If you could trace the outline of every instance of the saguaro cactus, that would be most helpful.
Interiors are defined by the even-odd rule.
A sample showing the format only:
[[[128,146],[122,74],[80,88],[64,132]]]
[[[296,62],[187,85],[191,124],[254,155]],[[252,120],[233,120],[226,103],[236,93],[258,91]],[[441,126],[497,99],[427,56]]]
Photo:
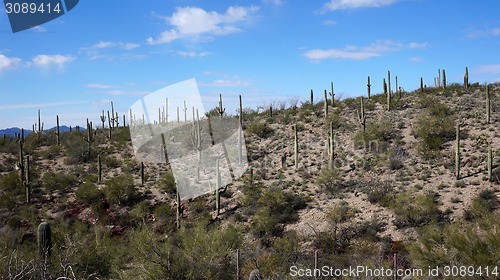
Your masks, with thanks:
[[[443,69],[442,72],[442,77],[443,89],[446,89],[446,76],[445,69]]]
[[[469,80],[468,67],[465,68],[464,83],[464,87],[466,90],[469,86]]]
[[[486,121],[489,125],[490,121],[490,111],[491,107],[490,100],[490,94],[489,85],[486,85]]]
[[[294,159],[295,167],[297,170],[298,166],[299,160],[299,154],[298,156],[299,150],[298,139],[297,124],[295,124],[294,127]]]
[[[180,228],[181,224],[182,214],[181,201],[179,191],[177,186],[176,199],[176,225],[178,229]]]
[[[390,86],[391,80],[390,75],[390,71],[388,71],[388,81],[387,98],[387,110],[390,111],[391,109],[391,84]]]
[[[91,148],[92,142],[94,142],[92,127],[92,122],[88,122],[88,119],[87,122],[87,137],[84,137],[85,140],[88,144],[88,153],[90,156],[91,152]]]
[[[324,118],[326,119],[328,116],[328,104],[327,91],[325,88],[324,93]]]
[[[329,93],[332,99],[331,104],[333,107],[334,105],[335,94],[334,91],[334,84],[335,83],[331,82],[331,92]]]
[[[215,161],[216,167],[216,188],[215,193],[216,199],[216,217],[218,217],[220,213],[220,196],[221,180],[221,176],[219,168],[219,159],[216,159],[216,163]]]
[[[368,76],[367,89],[367,94],[369,100],[371,97],[371,89],[370,76]]]
[[[101,114],[100,118],[102,125],[103,130],[105,127],[106,116],[105,115],[104,110],[102,110],[102,116]]]
[[[142,185],[144,185],[145,179],[144,164],[144,162],[141,162],[140,167],[141,184]]]
[[[242,164],[243,158],[243,134],[242,136],[243,130],[243,114],[242,97],[243,96],[239,95],[239,122],[240,126],[238,130],[238,156],[239,164]]]
[[[310,101],[311,105],[314,105],[313,90],[312,88],[310,91]]]
[[[420,77],[420,92],[423,93],[424,91],[424,86],[423,79],[424,78]]]
[[[202,142],[201,139],[201,130],[199,117],[198,110],[196,110],[196,120],[195,117],[195,110],[193,106],[193,125],[191,133],[191,138],[193,146],[198,152],[198,160],[201,161]]]
[[[17,166],[20,172],[20,179],[22,183],[24,183],[25,177],[24,178],[25,171],[24,156],[23,143],[20,139],[19,141],[19,156],[17,164]]]
[[[366,117],[364,107],[363,97],[361,95],[360,104],[360,110],[357,110],[358,122],[362,125],[363,131],[364,132],[366,128]]]
[[[329,130],[328,149],[328,154],[329,158],[328,162],[328,166],[330,169],[334,167],[334,157],[335,147],[334,149],[335,144],[334,137],[335,137],[334,132],[333,122],[330,122]]]
[[[460,178],[460,125],[461,124],[457,123],[456,128],[456,135],[455,154],[455,175],[457,180],[461,179]]]
[[[56,131],[54,132],[56,136],[56,144],[59,145],[60,145],[60,130],[59,121],[59,117],[60,116],[56,115]]]
[[[493,155],[491,145],[491,143],[488,147],[488,155],[487,162],[488,180],[491,181],[492,181],[492,171]]]
[[[26,161],[26,166],[25,179],[24,183],[26,194],[26,202],[29,203],[30,203],[31,199],[31,193],[30,176],[30,158],[31,157],[27,156]]]
[[[50,224],[47,222],[43,222],[39,224],[37,231],[37,237],[39,253],[41,258],[44,259],[48,256],[50,256],[52,247],[51,233]]]
[[[217,112],[220,116],[221,120],[223,118],[223,114],[224,114],[226,109],[224,108],[223,107],[222,95],[220,93],[219,107],[217,108]]]
[[[98,183],[101,183],[102,181],[102,170],[101,157],[102,156],[98,155]]]

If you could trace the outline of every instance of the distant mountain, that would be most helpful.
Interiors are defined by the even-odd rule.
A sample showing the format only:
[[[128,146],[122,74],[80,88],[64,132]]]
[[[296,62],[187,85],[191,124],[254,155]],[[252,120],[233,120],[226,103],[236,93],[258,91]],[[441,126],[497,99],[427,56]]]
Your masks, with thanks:
[[[14,128],[9,128],[0,130],[0,137],[3,137],[4,134],[8,136],[14,137],[17,135],[15,134],[21,133],[22,129],[17,127],[12,127]],[[67,126],[63,125],[65,126],[60,126],[59,128],[61,132],[65,132],[70,130],[69,126]],[[34,132],[31,130],[25,130],[27,129],[24,130],[25,136],[26,136]],[[56,127],[55,127],[48,129],[44,129],[44,132],[51,131],[55,131],[56,129]]]

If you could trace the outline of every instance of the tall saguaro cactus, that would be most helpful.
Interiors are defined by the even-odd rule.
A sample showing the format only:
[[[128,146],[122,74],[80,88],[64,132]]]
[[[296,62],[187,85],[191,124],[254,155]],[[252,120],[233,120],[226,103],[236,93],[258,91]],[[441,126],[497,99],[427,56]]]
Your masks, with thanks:
[[[367,94],[369,100],[371,97],[371,87],[370,76],[368,76],[367,89]]]
[[[360,110],[358,111],[357,112],[358,121],[361,125],[363,129],[363,133],[366,129],[366,117],[364,107],[363,97],[361,95],[360,106]]]
[[[455,175],[457,180],[461,179],[460,178],[460,125],[461,124],[457,123],[456,128],[456,134],[455,153]]]
[[[199,116],[198,110],[196,108],[196,119],[195,116],[195,109],[193,106],[193,126],[191,134],[191,138],[193,146],[198,152],[198,160],[201,161],[202,141],[201,130]]]
[[[464,87],[466,90],[469,86],[469,80],[468,67],[465,68],[464,81]]]
[[[490,100],[490,92],[489,85],[486,85],[486,121],[489,125],[490,121],[490,111],[491,107]]]
[[[487,165],[488,179],[490,181],[492,181],[492,171],[493,155],[492,151],[491,144],[489,144],[488,149]]]
[[[54,132],[56,136],[56,144],[59,145],[60,145],[60,130],[59,121],[59,117],[60,116],[56,115],[56,131]]]
[[[219,159],[216,159],[215,165],[216,171],[216,175],[215,173],[216,179],[216,188],[215,193],[216,199],[216,217],[218,217],[220,213],[220,196],[221,180],[221,176],[219,166]]]
[[[329,155],[328,162],[328,166],[331,170],[334,166],[334,161],[335,145],[334,136],[335,138],[334,131],[333,122],[330,122],[329,130],[328,147],[328,157]]]
[[[423,93],[424,91],[424,86],[423,79],[424,78],[420,77],[420,92]]]
[[[29,203],[30,203],[31,199],[31,194],[30,175],[30,158],[28,155],[26,159],[26,164],[25,179],[24,183],[26,194],[26,202]]]
[[[387,110],[390,111],[391,109],[391,84],[390,71],[388,71],[388,84],[387,88],[388,86],[387,93]]]
[[[50,225],[48,222],[43,222],[39,224],[37,231],[37,235],[38,247],[39,253],[41,258],[44,259],[49,256],[50,256],[52,248],[51,230]]]
[[[92,154],[91,153],[91,148],[92,142],[94,142],[93,132],[92,127],[92,122],[89,122],[87,119],[87,137],[84,137],[84,139],[88,144],[88,155]]]
[[[298,156],[299,151],[298,138],[297,124],[295,124],[294,127],[294,159],[295,169],[299,168],[298,167],[299,159],[299,154]]]
[[[332,99],[331,101],[331,105],[334,106],[335,95],[334,90],[334,84],[335,83],[331,82],[331,92],[329,93]]]
[[[447,86],[446,81],[446,73],[444,68],[442,71],[442,78],[443,88],[445,91]]]
[[[324,118],[326,119],[328,116],[328,104],[327,91],[325,88],[324,93]]]
[[[311,105],[314,105],[313,88],[312,90],[311,88],[310,93],[310,101]]]
[[[223,118],[223,114],[224,114],[226,109],[224,108],[223,107],[222,95],[220,93],[219,105],[217,109],[217,113],[219,114],[221,119]]]
[[[242,136],[243,130],[243,114],[242,97],[243,96],[239,95],[239,124],[240,126],[238,130],[238,156],[239,164],[242,164],[243,160],[243,146],[242,148],[243,142],[243,134]]]

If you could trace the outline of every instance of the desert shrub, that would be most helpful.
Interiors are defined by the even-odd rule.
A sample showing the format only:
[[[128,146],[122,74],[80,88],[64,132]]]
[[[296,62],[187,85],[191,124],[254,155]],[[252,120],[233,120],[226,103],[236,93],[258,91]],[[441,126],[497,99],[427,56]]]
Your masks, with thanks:
[[[74,175],[70,174],[62,173],[47,172],[43,175],[42,180],[42,184],[46,189],[50,191],[61,190],[66,190],[73,187],[77,184],[78,180],[77,179]]]
[[[367,123],[365,131],[360,130],[353,136],[353,140],[356,147],[358,149],[362,148],[366,151],[368,151],[376,153],[381,152],[386,150],[388,146],[388,142],[396,137],[396,133],[389,121],[379,121],[374,123]]]
[[[419,243],[410,245],[409,249],[411,257],[415,265],[423,267],[431,266],[432,267],[452,264],[458,266],[473,266],[478,267],[490,266],[490,272],[493,267],[498,265],[498,252],[500,252],[500,241],[497,230],[500,226],[500,212],[496,211],[480,218],[472,222],[462,222],[446,225],[442,227],[432,224],[423,228],[419,232]],[[484,279],[480,277],[473,278],[480,275],[474,275],[465,278],[470,279]]]
[[[133,179],[131,175],[121,175],[105,181],[106,188],[103,190],[107,201],[112,204],[129,205],[133,204],[139,197],[139,194],[135,185],[134,184]]]
[[[255,135],[261,138],[266,138],[270,136],[274,133],[274,130],[270,127],[264,122],[258,121],[252,123],[247,127],[246,132],[250,134],[251,135]]]
[[[61,146],[60,145],[56,145],[54,144],[47,148],[46,150],[40,151],[40,157],[48,159],[53,159],[60,155],[62,150]]]
[[[0,141],[0,152],[9,154],[16,155],[19,153],[19,144],[17,140],[17,139],[6,137],[4,141],[3,137]]]
[[[112,168],[116,168],[120,167],[121,163],[120,161],[113,156],[107,155],[109,156],[102,157],[102,164],[107,167]]]
[[[497,197],[495,191],[491,189],[487,189],[481,191],[472,201],[470,208],[465,211],[464,216],[466,220],[471,220],[479,218],[486,216],[490,213],[494,212],[495,210],[500,208],[500,201]]]
[[[170,170],[161,175],[158,182],[161,189],[167,193],[173,195],[175,195],[177,190],[174,176],[172,171]]]
[[[0,191],[1,191],[7,194],[17,196],[15,195],[20,195],[24,193],[24,188],[21,182],[18,172],[10,172],[8,173],[0,176]]]
[[[441,215],[435,195],[430,193],[424,194],[417,194],[409,190],[395,195],[388,204],[389,207],[393,209],[397,216],[395,222],[396,226],[401,228],[406,226],[415,227],[420,227],[433,222],[437,222],[441,220]]]
[[[72,133],[65,133],[64,136],[65,136],[61,141],[64,147],[64,150],[67,157],[65,160],[65,163],[70,164],[86,163],[95,160],[95,142],[91,147],[91,151],[89,155],[88,148],[88,143],[83,139],[84,135],[81,131]]]
[[[344,189],[344,185],[342,182],[338,169],[334,168],[330,169],[331,168],[326,168],[321,171],[321,173],[317,178],[315,182],[316,184],[322,188],[328,193],[333,195],[338,194]]]
[[[76,198],[78,202],[85,204],[92,204],[104,198],[104,193],[100,190],[98,188],[95,184],[91,183],[83,183],[75,192]]]
[[[348,203],[345,201],[341,201],[341,202],[330,208],[327,212],[327,217],[330,222],[334,224],[337,223],[341,223],[346,221],[351,218],[353,218],[356,212],[356,210],[350,207]]]
[[[436,99],[428,97],[420,100],[420,106],[425,108],[424,113],[417,118],[413,132],[420,141],[419,146],[419,151],[422,152],[425,156],[430,157],[436,154],[445,142],[454,138],[455,134],[455,121],[450,110],[446,105],[442,104]]]

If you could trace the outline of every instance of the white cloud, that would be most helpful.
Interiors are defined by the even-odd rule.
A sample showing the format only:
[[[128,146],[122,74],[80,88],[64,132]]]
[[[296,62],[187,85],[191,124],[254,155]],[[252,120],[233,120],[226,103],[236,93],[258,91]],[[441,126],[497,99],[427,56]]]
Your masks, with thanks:
[[[116,47],[127,50],[131,50],[140,47],[140,44],[128,42],[123,42],[105,41],[101,41],[87,48],[82,48],[82,50],[93,50],[109,48]]]
[[[36,26],[31,29],[34,30],[36,32],[43,33],[47,32],[47,29],[44,28],[40,26]]]
[[[480,74],[495,75],[500,75],[500,64],[493,64],[489,65],[481,65],[477,67],[476,72]]]
[[[192,58],[201,57],[199,58],[205,57],[211,53],[207,52],[198,52],[200,53],[193,51],[178,51],[176,52],[179,56],[183,57],[187,57]]]
[[[202,39],[206,40],[217,36],[221,36],[241,31],[241,29],[235,26],[235,23],[249,21],[252,15],[258,11],[259,7],[254,6],[246,7],[236,7],[230,6],[225,13],[220,13],[213,11],[209,12],[197,7],[181,7],[176,9],[172,16],[166,18],[167,23],[174,28],[163,32],[156,38],[151,37],[147,38],[147,43],[152,45],[169,43],[180,38],[188,38],[198,40]]]
[[[141,90],[112,90],[105,92],[105,94],[112,95],[145,95],[150,93],[152,92]]]
[[[266,4],[270,4],[278,6],[282,5],[284,2],[284,0],[262,0],[262,2]]]
[[[38,108],[57,107],[70,105],[83,104],[83,102],[54,102],[52,103],[30,103],[22,104],[4,105],[0,106],[0,110],[8,110],[27,109]]]
[[[91,84],[87,84],[86,87],[91,88],[102,89],[119,88],[120,86],[104,84],[100,84],[92,83]]]
[[[422,58],[417,56],[413,56],[412,58],[411,56],[408,60],[411,62],[422,62],[423,60]]]
[[[469,33],[465,35],[465,38],[470,38],[487,37],[491,37],[500,36],[500,28],[490,28],[488,29],[479,30],[475,30],[468,32]]]
[[[322,9],[323,12],[339,10],[348,9],[353,9],[370,7],[373,8],[381,7],[393,4],[397,1],[395,0],[330,0],[329,2],[325,3]]]
[[[348,45],[342,49],[316,49],[310,50],[304,53],[305,56],[314,62],[318,62],[324,59],[358,60],[368,59],[374,57],[381,56],[385,53],[401,51],[407,49],[425,49],[429,44],[425,42],[413,42],[406,44],[397,41],[389,40],[379,40],[365,47],[360,47],[352,45]]]
[[[9,70],[14,69],[21,65],[22,61],[21,59],[14,57],[12,57],[10,58],[2,54],[0,54],[0,73],[6,70]]]
[[[321,22],[323,23],[321,24],[326,25],[335,25],[337,22],[333,20],[325,20]]]
[[[218,79],[211,82],[200,82],[199,85],[202,86],[222,87],[241,87],[248,86],[251,84],[250,83],[237,79],[233,80],[229,79]]]
[[[66,64],[70,62],[75,59],[72,56],[68,55],[38,55],[32,59],[32,62],[34,66],[42,68],[47,68],[56,67],[56,68],[60,69],[64,68]]]

